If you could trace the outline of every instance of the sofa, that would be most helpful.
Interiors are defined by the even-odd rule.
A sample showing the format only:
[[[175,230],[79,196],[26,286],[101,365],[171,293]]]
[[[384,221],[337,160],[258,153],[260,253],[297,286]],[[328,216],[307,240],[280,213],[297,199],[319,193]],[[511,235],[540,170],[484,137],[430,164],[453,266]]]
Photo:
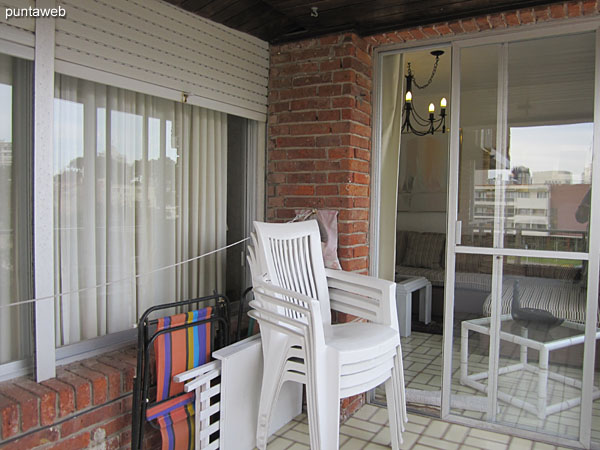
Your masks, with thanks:
[[[514,258],[504,263],[504,272],[502,294],[502,314],[510,314],[513,292],[514,281],[518,279],[521,306],[547,310],[557,317],[576,322],[585,321],[586,288],[580,267],[531,263]],[[434,315],[441,315],[443,300],[443,290],[445,278],[445,234],[441,233],[406,231],[397,231],[395,272],[399,275],[426,277],[439,292],[433,296],[434,306]],[[455,284],[455,311],[463,311],[491,316],[491,288],[492,256],[469,254],[457,254],[455,264],[456,269]],[[516,246],[542,250],[557,249],[568,249],[572,243],[562,237],[540,236],[513,236],[506,236],[505,245],[510,248]],[[462,237],[462,245],[491,247],[491,235],[473,233]]]

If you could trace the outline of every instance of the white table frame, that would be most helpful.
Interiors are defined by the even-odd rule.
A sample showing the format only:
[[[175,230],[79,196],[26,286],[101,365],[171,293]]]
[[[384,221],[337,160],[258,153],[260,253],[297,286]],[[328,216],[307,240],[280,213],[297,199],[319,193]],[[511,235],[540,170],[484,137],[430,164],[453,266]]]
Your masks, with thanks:
[[[431,321],[432,287],[431,282],[424,277],[420,276],[400,275],[396,275],[396,304],[401,338],[411,336],[412,302],[412,293],[419,290],[419,321],[429,324]]]
[[[498,375],[524,370],[538,374],[538,380],[537,405],[500,391],[496,393],[498,399],[527,411],[542,419],[549,415],[577,406],[581,403],[581,396],[568,399],[552,405],[548,405],[547,393],[548,379],[563,383],[578,389],[582,390],[582,381],[549,371],[549,355],[551,351],[583,343],[585,338],[585,325],[566,321],[561,325],[582,332],[578,335],[547,342],[539,342],[528,337],[528,330],[524,327],[521,337],[505,331],[500,330],[500,339],[520,346],[520,362],[499,369]],[[468,330],[489,336],[491,317],[462,321],[461,332],[461,354],[460,383],[482,392],[488,392],[488,386],[478,381],[489,377],[489,371],[468,374]],[[527,352],[529,348],[539,351],[539,360],[537,366],[529,363],[527,359]],[[600,398],[600,390],[593,386],[593,400]],[[500,316],[501,321],[513,319],[510,314]],[[596,334],[596,339],[600,339],[600,329]]]

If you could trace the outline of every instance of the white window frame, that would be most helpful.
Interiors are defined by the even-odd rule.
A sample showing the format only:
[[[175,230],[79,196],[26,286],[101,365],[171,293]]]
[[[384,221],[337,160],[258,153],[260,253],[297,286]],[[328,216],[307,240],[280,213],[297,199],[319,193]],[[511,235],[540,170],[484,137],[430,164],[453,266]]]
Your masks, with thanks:
[[[34,261],[34,298],[54,296],[54,270],[47,269],[54,266],[54,213],[53,186],[54,74],[59,73],[138,92],[173,101],[182,101],[182,92],[96,69],[58,60],[54,57],[54,19],[43,18],[36,21],[35,47],[33,48],[0,38],[0,53],[28,60],[34,61],[34,165],[32,199],[34,211],[33,243]],[[35,346],[33,353],[24,359],[0,365],[0,381],[35,372],[35,377],[38,382],[55,377],[57,366],[88,358],[135,342],[138,331],[134,328],[61,347],[55,348],[55,330],[54,297],[34,303],[35,319],[33,326],[33,334]],[[262,114],[248,118],[248,175],[246,206],[250,228],[251,220],[264,218],[266,123]],[[216,104],[206,105],[201,98],[189,97],[188,104],[216,109]],[[239,111],[227,111],[225,107],[220,107],[221,112],[235,114]],[[51,5],[54,0],[44,0]]]

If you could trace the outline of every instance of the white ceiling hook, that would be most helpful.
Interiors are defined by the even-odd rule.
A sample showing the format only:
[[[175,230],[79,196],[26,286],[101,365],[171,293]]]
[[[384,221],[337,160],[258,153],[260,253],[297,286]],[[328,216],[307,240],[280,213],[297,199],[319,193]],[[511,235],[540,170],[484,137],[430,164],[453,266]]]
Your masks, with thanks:
[[[311,17],[318,17],[319,13],[318,12],[318,7],[314,6],[312,7],[311,8]]]

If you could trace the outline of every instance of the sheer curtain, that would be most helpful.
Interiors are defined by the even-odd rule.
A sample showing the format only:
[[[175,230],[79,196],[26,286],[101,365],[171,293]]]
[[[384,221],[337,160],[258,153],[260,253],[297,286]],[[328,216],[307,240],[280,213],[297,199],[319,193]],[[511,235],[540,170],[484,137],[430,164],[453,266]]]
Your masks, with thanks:
[[[0,54],[0,203],[2,210],[0,217],[0,306],[5,307],[0,310],[0,364],[22,359],[31,355],[31,326],[32,322],[31,305],[7,307],[9,304],[28,299],[32,297],[31,252],[32,232],[31,201],[32,114],[32,91],[33,81],[32,62]]]
[[[381,131],[381,179],[379,232],[381,237],[379,248],[379,277],[390,280],[394,280],[397,209],[398,177],[403,100],[402,95],[402,54],[387,55],[383,58],[382,79]]]
[[[57,291],[63,293],[86,289],[80,292],[62,296],[56,304],[56,344],[60,346],[131,328],[143,311],[152,305],[204,295],[224,288],[224,252],[173,268],[135,277],[180,262],[225,245],[226,231],[227,118],[226,114],[57,74],[55,88],[55,275]]]

